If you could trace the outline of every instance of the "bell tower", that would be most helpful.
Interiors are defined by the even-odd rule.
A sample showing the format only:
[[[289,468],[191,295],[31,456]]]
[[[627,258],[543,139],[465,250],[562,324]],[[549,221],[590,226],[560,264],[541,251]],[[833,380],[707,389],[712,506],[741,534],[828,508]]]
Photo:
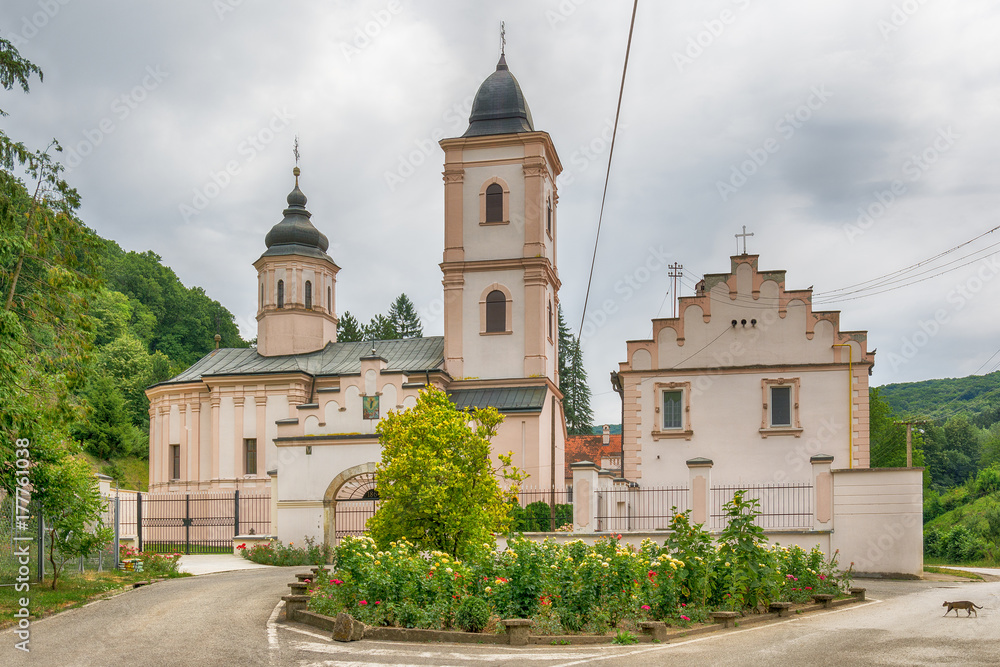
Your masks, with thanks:
[[[253,265],[258,270],[257,352],[263,356],[273,356],[306,353],[322,349],[327,343],[336,341],[338,320],[335,309],[336,276],[340,269],[326,253],[329,243],[327,237],[314,227],[310,220],[311,214],[306,208],[307,198],[299,188],[300,169],[296,166],[293,170],[295,185],[288,197],[283,219],[271,229],[265,238],[267,249]]]
[[[557,317],[559,280],[556,265],[557,219],[556,178],[563,169],[549,134],[534,129],[530,109],[502,54],[495,71],[482,83],[474,99],[469,127],[463,136],[440,141],[445,154],[445,237],[443,263],[446,368],[453,377],[489,379],[545,377],[557,385]]]

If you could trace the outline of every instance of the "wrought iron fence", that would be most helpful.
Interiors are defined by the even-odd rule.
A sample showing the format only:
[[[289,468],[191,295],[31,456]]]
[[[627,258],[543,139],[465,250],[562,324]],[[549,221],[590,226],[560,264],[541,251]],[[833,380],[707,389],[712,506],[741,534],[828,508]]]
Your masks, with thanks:
[[[179,493],[143,493],[134,495],[134,515],[130,506],[124,516],[134,516],[134,525],[139,549],[147,552],[196,554],[232,552],[232,538],[245,534],[268,534],[270,530],[270,491],[232,491]],[[129,501],[122,497],[122,505],[128,505]]]
[[[517,495],[518,508],[513,512],[512,532],[551,532],[573,523],[573,487],[521,487]]]
[[[724,485],[710,487],[709,529],[718,530],[726,526],[726,513],[723,506],[734,498],[735,491],[745,490],[744,499],[755,499],[759,501],[760,514],[755,523],[764,529],[810,529],[813,524],[813,487],[811,483],[788,483],[784,484]]]
[[[689,509],[689,488],[679,487],[637,487],[614,489],[597,490],[597,512],[595,517],[598,532],[654,531],[667,529],[675,512]]]

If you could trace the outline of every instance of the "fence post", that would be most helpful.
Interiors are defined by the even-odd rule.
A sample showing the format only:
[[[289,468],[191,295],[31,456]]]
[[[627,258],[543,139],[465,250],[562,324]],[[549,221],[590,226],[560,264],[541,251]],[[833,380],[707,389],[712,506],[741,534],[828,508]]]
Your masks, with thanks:
[[[120,565],[120,497],[116,495],[114,503],[114,520],[115,524],[114,537],[114,569],[117,571]]]
[[[44,534],[45,536],[44,522],[41,501],[36,502],[37,514],[37,519],[36,523],[37,529],[37,554],[36,573],[38,582],[41,583],[44,579],[45,568],[44,567]]]
[[[185,518],[184,522],[185,532],[185,554],[190,556],[190,528],[191,524],[190,509],[190,493],[185,493]]]
[[[595,523],[597,514],[597,493],[599,466],[591,461],[583,461],[570,464],[573,477],[573,532],[595,532],[596,527]]]
[[[240,512],[239,491],[237,488],[234,492],[234,537],[239,536],[240,534]]]
[[[714,464],[712,460],[698,457],[686,461],[689,471],[689,485],[691,496],[692,516],[690,521],[694,524],[708,524],[710,503],[711,469]]]
[[[137,543],[138,551],[143,552],[142,522],[142,492],[137,490],[136,493],[136,523]]]
[[[812,470],[814,502],[813,513],[813,530],[828,530],[832,528],[833,508],[833,479],[831,471],[831,467],[834,457],[830,455],[818,454],[810,458]]]

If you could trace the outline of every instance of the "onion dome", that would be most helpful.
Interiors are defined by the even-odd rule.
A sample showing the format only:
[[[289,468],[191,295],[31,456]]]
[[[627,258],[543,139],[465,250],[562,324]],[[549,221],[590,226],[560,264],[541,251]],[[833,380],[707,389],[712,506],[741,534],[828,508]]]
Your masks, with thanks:
[[[495,70],[481,85],[474,99],[469,127],[463,136],[467,137],[528,132],[534,131],[531,113],[517,80],[509,71],[504,55],[502,54]]]
[[[324,257],[329,245],[328,238],[310,223],[311,214],[305,207],[308,200],[298,185],[299,167],[292,169],[295,177],[295,186],[287,197],[287,207],[283,212],[284,218],[269,231],[265,238],[265,243],[268,249],[263,255],[276,255],[299,254]]]

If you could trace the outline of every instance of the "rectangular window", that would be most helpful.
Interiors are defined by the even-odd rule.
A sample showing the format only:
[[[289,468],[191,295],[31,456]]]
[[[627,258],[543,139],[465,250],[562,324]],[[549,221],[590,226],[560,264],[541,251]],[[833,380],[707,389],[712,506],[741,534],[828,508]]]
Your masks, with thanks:
[[[770,427],[776,427],[791,426],[791,387],[787,386],[772,386],[770,389]]]
[[[245,439],[244,442],[245,474],[252,475],[257,475],[257,439]]]
[[[683,411],[682,404],[683,392],[679,390],[674,391],[663,391],[663,429],[679,429],[683,428]]]
[[[171,480],[180,480],[180,445],[171,445]]]

